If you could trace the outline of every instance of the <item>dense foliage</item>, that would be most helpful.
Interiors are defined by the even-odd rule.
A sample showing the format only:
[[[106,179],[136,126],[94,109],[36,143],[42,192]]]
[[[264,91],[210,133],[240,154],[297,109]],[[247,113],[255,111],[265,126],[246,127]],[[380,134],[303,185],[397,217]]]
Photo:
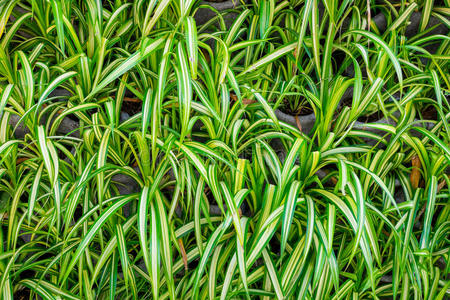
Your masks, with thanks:
[[[352,299],[367,298],[442,299],[449,296],[449,222],[450,103],[449,50],[450,6],[448,0],[397,1],[359,0],[252,0],[225,11],[212,10],[213,18],[206,22],[199,17],[212,9],[195,0],[0,0],[0,299],[243,299]]]

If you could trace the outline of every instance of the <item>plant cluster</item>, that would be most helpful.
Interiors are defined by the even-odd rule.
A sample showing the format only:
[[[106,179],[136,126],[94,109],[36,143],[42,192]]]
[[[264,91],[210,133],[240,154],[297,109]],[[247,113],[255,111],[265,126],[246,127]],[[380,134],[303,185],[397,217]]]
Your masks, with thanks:
[[[448,0],[399,1],[375,0],[243,0],[224,12],[196,0],[0,0],[0,299],[274,299],[443,299],[449,296],[450,162],[449,46],[450,6]],[[206,11],[213,16],[205,21],[201,16]]]

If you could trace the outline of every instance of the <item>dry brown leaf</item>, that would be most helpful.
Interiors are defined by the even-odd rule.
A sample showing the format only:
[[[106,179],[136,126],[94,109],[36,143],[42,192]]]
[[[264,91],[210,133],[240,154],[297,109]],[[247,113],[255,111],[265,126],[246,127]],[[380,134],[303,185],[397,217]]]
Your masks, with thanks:
[[[206,50],[202,48],[201,51],[203,53],[205,60],[209,63],[211,59],[210,58],[209,52]]]
[[[256,100],[244,98],[242,101],[243,104],[246,105],[252,104],[257,102]]]
[[[131,102],[138,103],[142,102],[140,99],[136,98],[125,97],[124,96],[123,101],[127,102]]]
[[[20,157],[22,158],[18,158],[16,161],[16,165],[17,165],[29,159],[30,158],[24,157]]]
[[[419,155],[414,155],[411,160],[412,164],[412,168],[411,172],[410,177],[411,184],[414,189],[418,188],[420,182],[421,176],[420,170],[421,166],[420,160],[418,156]]]
[[[300,131],[301,133],[302,131],[302,127],[299,119],[298,116],[295,116],[296,123],[298,128]]]
[[[293,54],[295,59],[297,60],[298,52],[298,48],[296,47],[295,46]],[[292,70],[294,75],[296,74],[297,70],[297,65],[295,64],[293,64]]]
[[[182,239],[180,239],[182,238],[178,239],[178,244],[179,244],[182,257],[185,269],[186,272],[188,269],[188,260],[187,256]]]
[[[336,185],[338,183],[338,179],[337,178],[333,176],[333,177],[330,178],[333,184]]]
[[[439,193],[441,189],[445,186],[446,182],[447,181],[443,180],[438,184],[437,191]]]

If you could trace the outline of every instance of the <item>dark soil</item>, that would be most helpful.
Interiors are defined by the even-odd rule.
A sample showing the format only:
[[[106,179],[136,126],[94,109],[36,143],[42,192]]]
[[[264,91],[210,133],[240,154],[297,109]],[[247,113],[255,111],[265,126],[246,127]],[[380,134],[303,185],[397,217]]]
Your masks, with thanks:
[[[423,118],[423,119],[428,120],[437,120],[438,118],[438,113],[435,107],[436,106],[430,105],[426,107],[421,111],[421,114]]]
[[[370,123],[375,122],[383,118],[384,116],[382,112],[381,111],[377,111],[373,113],[366,116],[361,116],[363,117],[358,118],[358,121],[360,121],[364,123]]]
[[[14,293],[13,298],[15,300],[26,300],[30,299],[30,290],[27,288],[19,290]]]
[[[122,111],[127,113],[128,115],[132,116],[142,111],[142,102],[140,101],[130,101],[124,100],[122,104]]]
[[[308,115],[314,112],[313,111],[313,110],[309,103],[306,101],[297,109],[293,110],[289,104],[289,98],[285,98],[284,100],[283,98],[283,103],[279,108],[283,113],[288,114],[294,116],[301,116]]]

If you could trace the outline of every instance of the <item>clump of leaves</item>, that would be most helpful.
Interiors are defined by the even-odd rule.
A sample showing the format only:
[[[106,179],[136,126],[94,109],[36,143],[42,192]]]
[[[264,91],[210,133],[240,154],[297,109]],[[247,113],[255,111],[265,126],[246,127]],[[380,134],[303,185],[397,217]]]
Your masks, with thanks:
[[[28,298],[33,299],[215,299],[248,298],[309,299],[386,298],[445,299],[449,293],[449,164],[450,160],[448,52],[448,2],[316,1],[242,1],[241,7],[217,14],[210,22],[198,27],[194,16],[202,4],[192,0],[134,1],[0,0],[0,291],[2,299]],[[308,106],[314,120],[308,132],[279,118],[278,110],[284,106],[298,115]]]

